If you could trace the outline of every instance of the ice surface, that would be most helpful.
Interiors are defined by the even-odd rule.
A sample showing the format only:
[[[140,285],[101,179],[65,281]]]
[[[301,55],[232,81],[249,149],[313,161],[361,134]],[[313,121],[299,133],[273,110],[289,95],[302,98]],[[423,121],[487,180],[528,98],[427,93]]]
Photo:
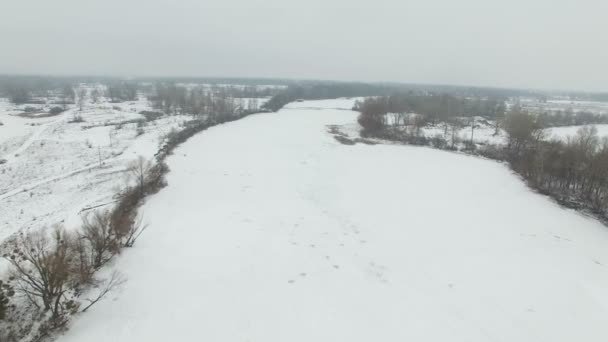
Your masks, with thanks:
[[[207,130],[185,143],[169,159],[168,187],[150,198],[142,209],[150,226],[135,246],[120,256],[115,266],[130,278],[121,290],[76,319],[60,342],[153,341],[426,341],[584,341],[608,341],[608,230],[596,221],[560,207],[546,197],[531,192],[505,165],[492,161],[421,147],[376,145],[342,145],[326,132],[326,124],[354,124],[357,113],[326,108],[345,108],[345,100],[297,104],[274,114],[260,114]]]

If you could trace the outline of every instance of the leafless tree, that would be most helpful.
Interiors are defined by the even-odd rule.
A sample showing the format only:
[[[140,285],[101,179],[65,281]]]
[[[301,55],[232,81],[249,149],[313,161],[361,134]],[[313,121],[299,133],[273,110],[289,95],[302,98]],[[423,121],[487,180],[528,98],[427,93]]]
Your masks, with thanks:
[[[30,233],[20,238],[18,243],[14,248],[12,254],[3,256],[12,266],[12,275],[15,280],[15,290],[25,296],[34,306],[41,308],[41,304],[44,309],[52,312],[53,317],[57,317],[63,308],[62,302],[72,280],[71,273],[71,261],[74,256],[69,243],[70,238],[62,229],[58,228],[54,231],[52,240],[45,232]]]
[[[81,312],[85,312],[101,300],[108,294],[125,283],[126,279],[123,275],[116,271],[114,271],[109,278],[104,281],[99,287],[99,293],[94,298],[90,298],[84,299],[90,303],[86,307],[81,310]]]
[[[132,247],[143,232],[147,229],[148,225],[143,223],[142,216],[138,216],[130,225],[123,236],[123,247]]]
[[[82,232],[80,234],[79,239],[86,243],[85,250],[90,252],[90,259],[94,269],[98,269],[109,261],[119,250],[119,246],[117,241],[117,237],[112,227],[111,214],[109,211],[96,211],[92,214],[88,215],[83,218]]]
[[[85,88],[80,88],[78,92],[78,100],[79,110],[82,111],[84,107],[85,102],[87,95],[87,89]]]
[[[153,164],[142,156],[137,156],[139,157],[128,165],[127,171],[130,177],[134,179],[137,183],[139,190],[142,194],[145,192],[146,178],[149,174],[153,167]]]
[[[93,103],[97,103],[99,100],[100,95],[101,97],[101,93],[99,89],[98,88],[94,88],[91,92],[91,99]]]
[[[73,88],[71,85],[67,85],[62,89],[62,93],[61,93],[64,111],[65,110],[67,109],[67,104],[69,103],[73,103],[75,97],[75,93]]]

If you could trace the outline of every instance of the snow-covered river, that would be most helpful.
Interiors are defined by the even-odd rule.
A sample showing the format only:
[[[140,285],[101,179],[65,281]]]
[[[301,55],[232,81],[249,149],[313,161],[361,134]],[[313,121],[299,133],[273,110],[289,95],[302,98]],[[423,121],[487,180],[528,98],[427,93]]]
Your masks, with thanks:
[[[184,143],[169,160],[168,187],[150,198],[142,210],[149,227],[136,245],[118,258],[116,265],[129,279],[122,289],[75,320],[62,342],[211,341],[309,342],[314,341],[568,341],[608,341],[608,229],[594,220],[563,208],[532,192],[501,163],[420,147],[396,146],[340,145],[326,130],[326,125],[354,123],[357,113],[334,108],[352,108],[352,103],[344,100],[301,103],[275,114],[262,114],[210,129]]]

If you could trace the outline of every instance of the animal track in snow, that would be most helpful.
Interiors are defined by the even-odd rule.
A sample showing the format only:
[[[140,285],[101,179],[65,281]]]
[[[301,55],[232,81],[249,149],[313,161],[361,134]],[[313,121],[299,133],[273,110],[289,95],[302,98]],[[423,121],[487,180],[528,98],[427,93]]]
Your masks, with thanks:
[[[387,268],[372,261],[368,265],[367,269],[367,273],[376,278],[380,281],[384,283],[388,283],[388,280],[385,275],[387,271]]]

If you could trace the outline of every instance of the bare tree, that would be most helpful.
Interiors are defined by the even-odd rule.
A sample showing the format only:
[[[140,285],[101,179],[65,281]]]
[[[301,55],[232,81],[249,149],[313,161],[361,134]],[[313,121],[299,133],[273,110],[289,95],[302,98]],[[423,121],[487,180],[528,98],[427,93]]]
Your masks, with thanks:
[[[62,90],[61,97],[62,95],[62,102],[64,110],[68,109],[67,108],[67,104],[69,103],[73,103],[75,97],[75,93],[73,87],[70,85],[66,85]]]
[[[90,308],[101,300],[109,293],[120,286],[125,283],[126,279],[123,275],[116,271],[114,271],[109,278],[102,283],[99,287],[99,292],[95,298],[89,299],[91,298],[84,299],[90,303],[80,312],[86,312]]]
[[[457,147],[455,146],[459,139],[458,134],[459,130],[460,130],[462,125],[460,121],[456,118],[452,118],[448,120],[448,124],[450,129],[451,135],[450,139],[451,145],[451,149],[455,149]]]
[[[132,223],[126,233],[123,237],[123,247],[133,247],[135,243],[142,233],[147,229],[148,225],[143,223],[142,216],[138,216]]]
[[[92,214],[83,217],[82,231],[80,234],[79,239],[86,243],[85,250],[90,252],[90,259],[94,269],[98,269],[109,261],[119,250],[119,246],[117,241],[117,237],[112,227],[111,220],[111,213],[108,211],[97,211]]]
[[[542,132],[536,122],[534,116],[526,112],[512,111],[506,116],[504,123],[504,128],[508,136],[508,147],[516,154],[520,152],[521,150],[532,142],[539,140],[540,136],[539,136]]]
[[[85,88],[80,88],[78,92],[78,100],[79,110],[82,111],[84,106],[87,95],[87,89]]]
[[[3,256],[12,266],[12,275],[15,280],[15,290],[23,295],[35,306],[52,312],[53,317],[58,317],[63,308],[62,302],[71,282],[71,260],[73,256],[68,237],[62,229],[56,228],[52,240],[43,232],[30,233],[20,238],[18,243],[14,248],[12,254]]]
[[[98,88],[94,88],[91,92],[91,100],[93,103],[97,103],[99,100],[100,95],[101,97],[101,93],[99,89]]]
[[[153,167],[153,164],[142,156],[137,156],[139,157],[128,165],[127,171],[130,177],[136,180],[139,190],[141,194],[145,193],[146,179]]]

